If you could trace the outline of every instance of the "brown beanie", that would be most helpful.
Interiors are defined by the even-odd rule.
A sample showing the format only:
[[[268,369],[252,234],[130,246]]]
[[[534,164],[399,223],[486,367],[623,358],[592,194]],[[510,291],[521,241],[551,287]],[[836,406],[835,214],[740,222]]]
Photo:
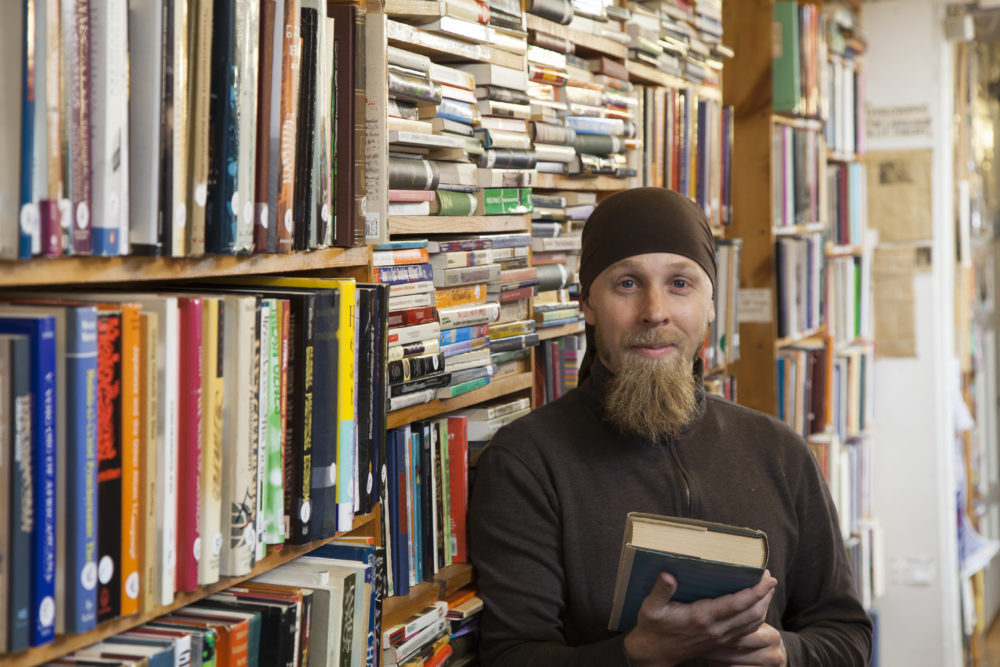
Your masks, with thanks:
[[[716,260],[714,240],[705,214],[692,200],[674,191],[662,188],[642,187],[616,193],[603,200],[594,210],[584,226],[579,273],[581,299],[585,299],[594,280],[607,267],[623,259],[636,255],[652,253],[670,253],[687,257],[701,266],[709,277],[714,293],[716,278]],[[589,374],[589,367],[596,353],[592,326],[586,326],[587,350],[578,376],[581,381]]]

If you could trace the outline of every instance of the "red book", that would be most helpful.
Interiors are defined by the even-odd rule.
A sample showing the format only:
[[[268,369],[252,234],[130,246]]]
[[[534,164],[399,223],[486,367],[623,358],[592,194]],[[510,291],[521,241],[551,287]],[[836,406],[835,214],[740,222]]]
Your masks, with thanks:
[[[195,297],[180,297],[179,302],[179,325],[181,358],[178,371],[178,441],[177,484],[177,537],[176,590],[181,591],[194,591],[198,585],[198,559],[200,555],[199,531],[202,412],[202,299]]]
[[[408,202],[431,201],[435,201],[435,192],[432,190],[418,190],[390,189],[388,192],[388,200],[391,202]]]
[[[468,469],[467,416],[448,417],[449,494],[451,514],[450,518],[452,542],[452,563],[469,562],[467,544]]]
[[[453,651],[451,645],[447,644],[441,647],[430,657],[423,663],[423,667],[439,667],[440,665],[444,665],[451,656]]]
[[[499,300],[501,303],[505,303],[533,297],[535,294],[535,286],[529,286],[507,291],[499,293]]]
[[[532,255],[532,266],[554,264],[565,264],[567,260],[567,254],[564,252],[537,252]]]
[[[376,250],[372,253],[374,266],[387,266],[407,264],[416,264],[427,263],[430,261],[428,252],[426,248],[407,248],[403,249],[383,250]],[[435,191],[427,191],[433,196]]]
[[[421,324],[427,322],[435,321],[437,317],[436,307],[428,306],[427,307],[415,308],[407,310],[393,312],[388,315],[388,327],[397,327]]]

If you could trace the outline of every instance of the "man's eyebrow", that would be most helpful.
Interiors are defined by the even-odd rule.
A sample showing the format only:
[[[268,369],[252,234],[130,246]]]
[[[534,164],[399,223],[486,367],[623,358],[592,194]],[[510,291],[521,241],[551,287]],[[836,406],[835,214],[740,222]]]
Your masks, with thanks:
[[[678,259],[672,260],[664,266],[671,270],[680,270],[689,271],[694,269],[699,266],[695,261],[685,257],[679,257]],[[643,268],[639,262],[631,258],[625,258],[611,265],[609,269],[614,271],[623,270],[629,271]]]

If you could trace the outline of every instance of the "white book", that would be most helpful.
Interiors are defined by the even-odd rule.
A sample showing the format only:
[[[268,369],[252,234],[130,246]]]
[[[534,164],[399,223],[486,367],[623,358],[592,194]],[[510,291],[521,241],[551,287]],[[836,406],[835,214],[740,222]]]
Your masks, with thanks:
[[[420,324],[389,329],[387,342],[389,346],[398,345],[402,345],[432,339],[439,337],[441,329],[441,325],[435,321]]]
[[[524,70],[486,63],[457,64],[455,67],[470,74],[474,77],[476,85],[494,85],[523,91],[527,86],[527,76]]]
[[[220,575],[237,576],[248,574],[254,565],[255,537],[254,522],[256,518],[255,503],[258,458],[251,425],[252,404],[256,399],[255,352],[258,301],[256,297],[232,294],[224,297],[224,325],[223,338],[225,342],[223,356],[225,397],[222,417],[223,459],[222,496],[223,500],[222,529],[223,542],[220,563]]]
[[[262,299],[261,306],[260,326],[258,332],[259,343],[258,374],[258,418],[256,426],[258,430],[257,449],[257,466],[256,519],[255,523],[256,541],[255,561],[263,559],[266,554],[265,532],[264,528],[265,516],[264,500],[266,485],[266,471],[267,465],[266,456],[267,426],[269,419],[271,400],[270,361],[271,356],[268,352],[271,343],[270,328],[270,321],[275,309],[275,299]]]
[[[436,253],[430,254],[430,263],[435,272],[453,268],[457,268],[492,264],[494,261],[494,250],[490,248],[485,248],[466,251],[455,251]]]
[[[388,204],[388,214],[394,216],[429,216],[431,212],[430,206],[430,202],[424,201],[422,202],[393,202]]]
[[[430,293],[432,296],[434,292],[434,284],[432,280],[421,281],[402,283],[390,285],[390,299],[400,296],[416,294]]]
[[[390,313],[398,311],[432,306],[435,305],[435,297],[433,293],[425,292],[426,293],[405,295],[390,297],[388,301],[388,309]]]
[[[436,63],[431,63],[428,70],[428,74],[430,79],[435,82],[469,90],[475,89],[475,80],[473,75],[456,67],[452,67]]]
[[[441,329],[450,329],[465,326],[494,322],[499,316],[499,304],[494,302],[489,302],[481,304],[465,305],[438,309]]]
[[[392,411],[401,409],[430,402],[436,398],[437,389],[424,389],[394,397],[389,397],[389,410]]]
[[[18,259],[21,167],[19,157],[21,148],[22,80],[24,2],[0,3],[0,116],[5,120],[0,125],[0,155],[5,156],[0,161],[0,259]]]
[[[391,646],[384,649],[383,658],[387,664],[400,664],[415,654],[425,645],[440,635],[448,633],[448,622],[443,619],[439,619],[407,641],[395,647]]]
[[[462,285],[497,281],[500,276],[500,264],[485,264],[480,266],[478,265],[434,270],[434,281],[435,287],[452,287]]]
[[[256,157],[256,130],[257,126],[260,2],[236,2],[235,7],[235,47],[234,68],[236,73],[238,153],[237,189],[234,198],[234,213],[237,217],[235,248],[237,253],[247,253],[253,251],[254,193]]]
[[[128,182],[127,172],[123,172],[121,158],[128,145],[127,82],[127,5],[125,0],[109,0],[90,4],[92,119],[92,160],[93,194],[91,211],[93,255],[118,255],[119,251],[123,208],[127,209],[126,202],[122,201],[123,185]]]
[[[129,243],[139,248],[148,248],[150,255],[160,244],[158,225],[160,213],[160,168],[162,112],[161,97],[163,34],[163,14],[161,6],[151,0],[132,2],[129,11],[129,36],[133,44],[143,44],[143,48],[131,49],[129,53],[130,86],[129,103],[129,133],[130,155],[128,176],[130,197],[129,208]]]
[[[442,33],[465,40],[473,42],[489,42],[489,31],[487,26],[477,22],[462,19],[451,16],[445,15],[434,21],[420,26],[423,30]]]
[[[343,579],[333,578],[327,570],[299,565],[297,560],[257,576],[252,580],[261,583],[300,587],[313,590],[313,600],[310,645],[310,656],[309,667],[316,667],[341,664],[341,653],[342,621],[345,591]]]
[[[171,16],[171,26],[173,42],[171,51],[172,73],[169,84],[172,90],[172,106],[170,113],[172,167],[170,177],[171,190],[169,207],[162,207],[170,213],[170,219],[163,222],[170,227],[171,246],[163,252],[172,256],[184,256],[188,254],[187,231],[190,214],[187,205],[188,164],[189,154],[187,149],[189,109],[189,20],[189,0],[174,0]]]
[[[388,132],[388,139],[389,143],[416,146],[421,146],[441,148],[465,148],[465,142],[463,139],[439,134],[423,133],[393,130]]]

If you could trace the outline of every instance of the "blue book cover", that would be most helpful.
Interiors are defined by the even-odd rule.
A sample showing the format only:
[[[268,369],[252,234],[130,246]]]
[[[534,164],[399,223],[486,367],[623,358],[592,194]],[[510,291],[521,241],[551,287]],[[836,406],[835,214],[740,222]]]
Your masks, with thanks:
[[[421,464],[421,432],[415,429],[410,438],[411,456],[410,455],[411,476],[413,492],[412,513],[413,513],[411,538],[414,546],[412,552],[414,560],[411,566],[415,576],[415,581],[419,583],[424,580],[423,563],[423,547],[422,543],[423,527],[422,495],[423,491],[423,486],[421,482],[422,469]]]
[[[97,312],[94,306],[72,306],[66,308],[66,357],[65,362],[66,388],[65,401],[66,446],[65,461],[67,470],[65,491],[67,499],[74,499],[67,506],[68,518],[64,551],[65,567],[65,632],[82,633],[96,626],[97,559]]]
[[[393,595],[400,596],[408,594],[409,590],[408,565],[409,561],[405,535],[406,524],[405,501],[405,474],[403,468],[403,447],[407,445],[404,429],[392,429],[389,433],[387,464],[388,506],[391,528],[390,543],[392,563],[392,573]]]
[[[31,340],[30,362],[32,397],[31,429],[32,433],[31,467],[34,473],[33,495],[35,524],[32,535],[32,551],[30,580],[31,600],[29,615],[31,645],[35,646],[50,642],[54,639],[55,613],[56,515],[55,449],[56,445],[56,330],[54,317],[29,315],[21,316],[6,314],[0,317],[0,334],[26,334]]]
[[[622,579],[622,568],[619,572],[619,586],[624,586],[625,593],[618,622],[611,628],[620,632],[627,632],[635,626],[639,609],[661,572],[669,572],[677,579],[678,587],[672,599],[677,602],[688,603],[701,599],[714,598],[757,585],[763,575],[763,568],[759,568],[720,562],[638,548],[627,545],[622,555],[625,578]]]
[[[441,346],[441,354],[446,359],[453,356],[467,352],[489,347],[491,341],[487,335],[482,337],[475,338],[468,340],[464,340],[454,343]]]
[[[467,341],[484,336],[482,329],[487,328],[480,325],[472,325],[463,327],[441,331],[440,338],[441,345],[448,345],[463,341]]]
[[[420,264],[406,264],[375,267],[376,279],[379,284],[386,284],[388,285],[433,280],[433,269],[429,263],[424,263]]]
[[[31,435],[32,396],[31,385],[31,342],[28,336],[5,336],[4,341],[9,341],[11,358],[12,444],[11,488],[7,491],[10,505],[10,542],[9,567],[11,572],[27,572],[31,570],[33,537],[35,524],[32,503],[34,469],[32,458]],[[26,649],[30,644],[31,579],[26,576],[10,577],[8,589],[9,603],[8,650],[12,653]]]
[[[32,210],[34,144],[34,108],[35,104],[34,85],[35,56],[33,55],[35,38],[34,32],[36,28],[33,5],[25,4],[23,22],[26,45],[22,66],[22,86],[23,90],[22,101],[21,158],[21,190],[19,228],[19,258],[28,258],[32,256],[33,236],[32,229],[38,229],[39,222],[36,209]]]

